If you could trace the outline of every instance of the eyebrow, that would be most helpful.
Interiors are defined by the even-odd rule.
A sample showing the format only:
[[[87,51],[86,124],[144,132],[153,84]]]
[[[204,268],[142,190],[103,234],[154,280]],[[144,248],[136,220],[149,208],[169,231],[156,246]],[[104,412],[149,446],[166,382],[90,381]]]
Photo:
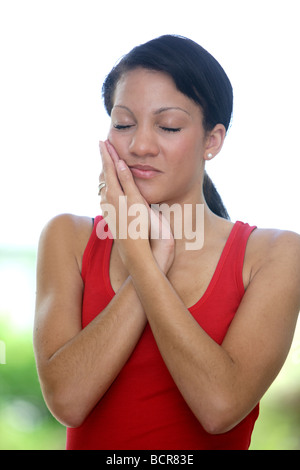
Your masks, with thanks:
[[[127,110],[129,113],[133,114],[133,113],[128,107],[121,105],[114,105],[112,109],[113,110],[115,108],[119,108]]]
[[[180,107],[163,107],[161,108],[160,108],[156,111],[153,113],[156,115],[162,113],[166,111],[173,110],[178,110],[183,112],[189,115],[190,117],[190,113],[186,110]]]
[[[186,110],[180,107],[174,107],[170,106],[172,107],[162,107],[155,111],[154,114],[157,115],[167,111],[174,110],[178,110],[183,112],[190,116],[190,113]],[[127,111],[133,115],[134,114],[128,107],[121,105],[115,105],[114,108],[119,108],[127,110]]]

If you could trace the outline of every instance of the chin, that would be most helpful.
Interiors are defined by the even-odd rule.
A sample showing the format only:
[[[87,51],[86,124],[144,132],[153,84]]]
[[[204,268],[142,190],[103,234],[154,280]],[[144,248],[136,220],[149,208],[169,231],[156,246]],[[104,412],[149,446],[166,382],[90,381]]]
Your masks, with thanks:
[[[173,194],[175,193],[165,190],[168,188],[164,188],[162,184],[149,184],[149,182],[142,181],[138,180],[135,180],[136,185],[138,188],[141,194],[149,205],[156,204],[168,203],[170,206],[178,200],[178,194]]]
[[[149,206],[154,205],[158,205],[166,203],[167,204],[170,206],[174,203],[177,202],[172,200],[165,195],[157,195],[153,194],[149,195],[145,194],[142,194],[144,198],[149,205]]]
[[[160,195],[161,191],[157,190],[157,188],[150,187],[150,185],[143,182],[137,181],[135,180],[136,185],[140,192],[143,197],[149,205],[152,204],[158,203],[160,199]]]

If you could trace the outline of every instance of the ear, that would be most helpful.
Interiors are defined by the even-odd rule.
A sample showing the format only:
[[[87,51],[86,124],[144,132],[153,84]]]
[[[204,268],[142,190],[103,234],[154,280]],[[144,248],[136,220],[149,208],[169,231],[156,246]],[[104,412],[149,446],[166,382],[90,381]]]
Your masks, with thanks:
[[[204,156],[204,160],[210,160],[216,156],[221,150],[226,136],[226,130],[224,125],[222,124],[217,124],[213,129],[212,131],[208,132],[208,134],[206,140],[205,151]]]

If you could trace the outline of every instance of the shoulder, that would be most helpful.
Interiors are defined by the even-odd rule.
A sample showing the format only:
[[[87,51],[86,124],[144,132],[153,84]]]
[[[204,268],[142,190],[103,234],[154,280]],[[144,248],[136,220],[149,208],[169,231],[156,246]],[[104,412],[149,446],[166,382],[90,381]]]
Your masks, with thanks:
[[[51,255],[54,251],[58,253],[69,253],[75,257],[80,265],[81,263],[82,255],[90,237],[93,229],[93,222],[92,218],[84,216],[79,216],[71,214],[61,214],[50,219],[43,229],[40,237],[39,246],[39,254],[43,253],[46,251]]]
[[[255,229],[252,233],[249,239],[246,253],[247,257],[247,262],[251,264],[251,278],[253,279],[258,273],[262,272],[267,273],[274,278],[279,277],[282,283],[292,286],[300,293],[300,235],[294,232],[274,229]]]
[[[294,232],[274,229],[257,229],[252,232],[249,242],[249,246],[252,251],[257,253],[258,257],[261,262],[268,259],[269,260],[284,257],[291,257],[297,259],[299,262],[300,252],[300,235]]]
[[[64,233],[76,232],[76,234],[89,229],[87,228],[92,228],[92,218],[84,216],[80,216],[66,213],[64,214],[60,214],[54,217],[47,222],[42,232],[42,235],[49,234],[49,233],[54,234],[56,233],[61,235]]]

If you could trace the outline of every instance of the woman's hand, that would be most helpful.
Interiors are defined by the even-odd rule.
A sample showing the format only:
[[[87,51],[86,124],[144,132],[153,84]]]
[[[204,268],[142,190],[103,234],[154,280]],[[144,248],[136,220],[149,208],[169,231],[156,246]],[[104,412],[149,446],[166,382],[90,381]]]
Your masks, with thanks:
[[[171,228],[169,223],[161,212],[157,212],[154,208],[150,208],[150,224],[151,222],[150,233],[151,241],[150,241],[153,254],[158,264],[164,273],[167,274],[174,260],[175,250],[175,242]]]
[[[120,255],[124,264],[128,268],[136,262],[145,262],[147,255],[151,255],[165,274],[168,271],[173,261],[174,255],[174,239],[169,225],[163,215],[154,211],[146,201],[135,184],[132,174],[125,162],[121,160],[113,146],[107,141],[104,143],[100,141],[100,150],[102,158],[103,170],[100,176],[100,181],[105,181],[106,185],[101,191],[101,206],[104,213],[106,213],[105,218],[118,246]]]

